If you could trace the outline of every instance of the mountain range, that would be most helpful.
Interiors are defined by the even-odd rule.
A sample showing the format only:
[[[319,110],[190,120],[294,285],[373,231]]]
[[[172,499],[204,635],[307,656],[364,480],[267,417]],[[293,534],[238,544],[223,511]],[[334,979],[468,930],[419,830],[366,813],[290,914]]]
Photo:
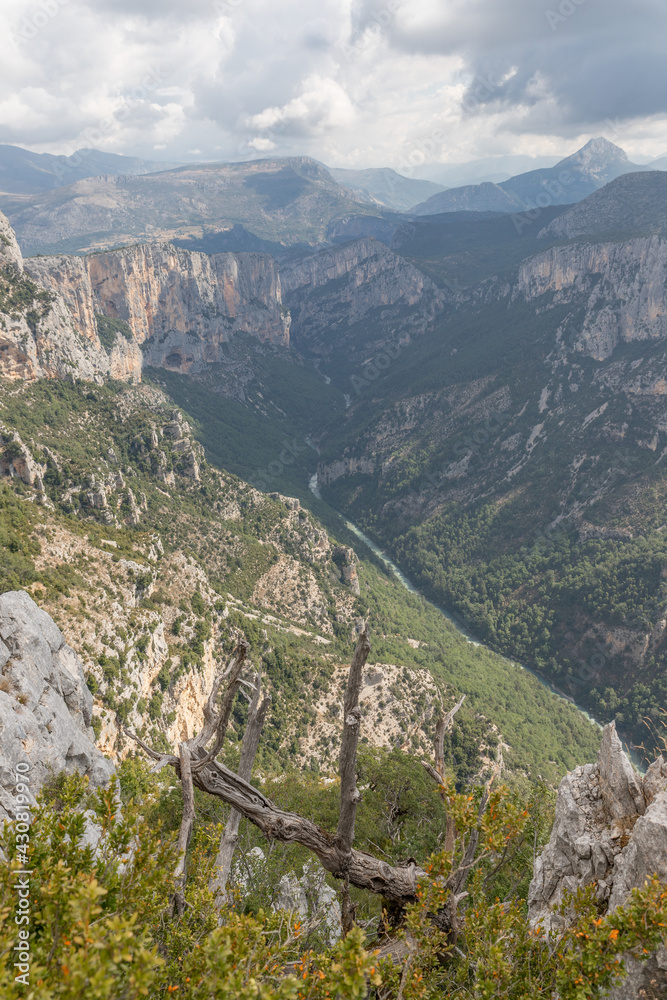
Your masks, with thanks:
[[[603,137],[591,140],[581,149],[552,166],[526,172],[495,184],[489,182],[456,188],[437,194],[411,209],[415,215],[430,215],[442,212],[467,210],[480,211],[490,210],[511,211],[577,202],[622,174],[660,168],[655,166],[633,164],[622,149]]]
[[[105,152],[91,148],[81,148],[69,155],[39,154],[16,146],[0,145],[0,191],[1,195],[16,194],[36,194],[72,184],[79,180],[89,177],[105,175],[113,176],[146,174],[171,169],[179,164],[154,161]]]
[[[656,170],[656,165],[633,165],[621,149],[605,139],[595,139],[554,166],[531,170],[494,184],[491,180],[448,189],[415,176],[405,177],[389,169],[331,169],[309,157],[271,158],[231,164],[196,164],[174,167],[84,150],[69,158],[77,169],[63,173],[65,158],[49,157],[43,164],[40,156],[15,147],[0,147],[0,176],[7,178],[5,193],[0,193],[0,207],[11,221],[24,253],[86,252],[145,241],[174,241],[185,248],[207,252],[258,250],[289,257],[356,238],[374,237],[390,245],[394,232],[409,218],[464,211],[518,212],[578,202],[613,179],[626,173]]]
[[[358,201],[352,192],[335,182],[325,167],[306,157],[217,165],[195,165],[152,174],[87,177],[66,187],[31,196],[6,196],[1,205],[14,226],[25,253],[96,249],[148,240],[201,237],[210,232],[241,225],[261,239],[288,244],[303,242],[315,245],[326,241],[332,223],[354,216],[383,216],[386,211],[376,203]]]

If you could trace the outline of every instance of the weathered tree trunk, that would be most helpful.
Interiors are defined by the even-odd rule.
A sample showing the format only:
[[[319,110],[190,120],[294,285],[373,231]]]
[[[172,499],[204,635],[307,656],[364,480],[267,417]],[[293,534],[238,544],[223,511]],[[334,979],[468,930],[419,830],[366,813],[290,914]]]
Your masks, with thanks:
[[[345,858],[349,859],[354,837],[357,806],[361,798],[356,782],[356,772],[357,752],[361,721],[361,710],[359,706],[359,694],[361,689],[363,669],[370,651],[370,643],[367,625],[358,641],[349,673],[344,705],[342,739],[339,759],[340,775],[340,808],[336,839],[337,845]],[[354,925],[355,907],[350,899],[349,886],[349,878],[346,877],[342,894],[342,924],[343,934],[347,935]]]
[[[175,873],[175,889],[171,903],[171,911],[172,915],[182,916],[185,908],[185,898],[184,894],[187,874],[187,852],[190,842],[195,815],[194,794],[191,767],[190,749],[187,741],[180,744],[180,770],[183,801],[183,813],[178,842],[179,857]]]
[[[443,785],[446,779],[446,774],[444,752],[444,739],[446,734],[452,726],[455,716],[464,703],[466,697],[464,694],[448,713],[441,712],[436,724],[434,739],[434,746],[435,768],[426,761],[422,761],[423,766],[439,785]],[[456,826],[453,818],[448,810],[446,818],[446,825],[444,849],[449,852],[453,852],[456,841]],[[444,804],[447,805],[445,792],[441,789],[440,793]]]
[[[416,899],[417,880],[425,873],[412,862],[405,867],[394,867],[372,856],[353,849],[349,852],[340,848],[336,837],[320,829],[315,823],[296,814],[280,809],[260,791],[219,762],[208,762],[200,769],[193,758],[193,782],[195,786],[222,799],[253,823],[269,838],[288,843],[298,843],[312,851],[318,858],[325,869],[338,878],[344,880],[348,872],[351,884],[384,896],[388,899],[404,905]],[[179,760],[172,756],[167,762],[180,774]]]
[[[231,872],[233,859],[238,840],[239,827],[242,814],[233,807],[221,837],[220,846],[215,862],[214,875],[210,883],[210,888],[214,892],[216,908],[219,914],[224,904],[229,902],[227,891],[227,886]],[[255,688],[249,710],[248,720],[242,743],[238,772],[239,776],[246,781],[250,780],[259,742],[271,700],[270,694],[265,696],[260,705],[261,689],[261,678],[258,672],[256,676]]]
[[[183,812],[178,841],[179,857],[175,872],[175,889],[171,902],[171,915],[181,916],[185,908],[185,890],[187,875],[187,852],[191,838],[195,815],[194,793],[192,769],[194,760],[199,767],[216,756],[222,746],[231,714],[233,702],[241,682],[240,677],[248,646],[244,641],[237,645],[232,659],[225,672],[216,679],[203,710],[204,725],[199,735],[181,743],[179,747],[178,770],[180,775],[183,799]],[[156,754],[133,734],[125,731],[154,757],[160,761],[158,768],[172,761],[169,755]],[[226,678],[227,684],[220,708],[216,713],[215,705],[222,683]],[[215,741],[208,755],[202,750],[215,735]]]

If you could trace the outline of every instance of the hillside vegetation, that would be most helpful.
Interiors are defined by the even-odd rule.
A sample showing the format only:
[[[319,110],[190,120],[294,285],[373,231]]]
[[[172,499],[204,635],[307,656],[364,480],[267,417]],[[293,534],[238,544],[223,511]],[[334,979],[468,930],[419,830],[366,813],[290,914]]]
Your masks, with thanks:
[[[383,666],[384,689],[369,688],[367,698],[374,722],[369,729],[386,746],[428,747],[434,682],[450,692],[470,695],[460,731],[471,738],[460,759],[461,779],[479,769],[483,748],[503,739],[510,769],[555,780],[569,766],[594,754],[596,731],[573,709],[503,659],[467,643],[437,611],[386,576],[367,551],[352,552],[341,521],[329,510],[330,531],[340,525],[343,544],[334,542],[298,501],[264,494],[205,461],[188,422],[174,415],[171,399],[156,387],[85,386],[43,381],[31,385],[4,385],[0,413],[5,443],[0,462],[16,473],[2,482],[3,588],[27,588],[55,619],[84,659],[96,698],[96,723],[102,744],[117,753],[125,745],[118,726],[127,721],[158,740],[190,728],[218,656],[242,633],[250,640],[253,660],[262,664],[276,699],[263,750],[276,760],[300,759],[315,770],[328,767],[337,754],[333,730],[323,723],[338,698],[336,664],[344,661],[356,620],[369,615],[374,633],[372,661]],[[14,470],[23,469],[29,452],[34,484],[27,485]],[[359,581],[359,595],[342,579],[345,566]]]

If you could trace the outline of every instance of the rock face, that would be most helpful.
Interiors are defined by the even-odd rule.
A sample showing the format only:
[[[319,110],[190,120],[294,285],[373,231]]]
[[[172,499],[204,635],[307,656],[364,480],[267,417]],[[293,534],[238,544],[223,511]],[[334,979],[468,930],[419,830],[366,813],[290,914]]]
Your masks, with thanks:
[[[608,358],[619,343],[661,339],[667,337],[667,241],[657,236],[619,242],[555,247],[521,265],[514,295],[532,301],[549,294],[548,308],[572,304],[583,309],[583,316],[576,319],[576,337],[573,348],[599,361]]]
[[[17,432],[10,430],[0,423],[0,476],[5,475],[19,478],[27,485],[36,487],[39,492],[43,492],[43,477],[46,471],[46,466],[36,462],[30,451],[22,441]]]
[[[340,545],[334,548],[332,553],[333,559],[340,570],[341,576],[341,581],[351,589],[354,594],[358,596],[360,593],[360,587],[357,569],[358,561],[356,554],[352,548]]]
[[[99,380],[112,371],[111,360],[95,336],[81,336],[63,299],[34,282],[26,272],[20,249],[7,219],[0,212],[0,374],[7,378],[24,380],[42,377],[64,377],[71,376]]]
[[[93,699],[87,686],[80,658],[65,642],[62,634],[53,621],[25,592],[6,592],[0,599],[0,821],[15,813],[14,793],[17,763],[30,790],[31,802],[51,772],[80,772],[88,776],[92,788],[108,783],[115,766],[96,748],[91,724]]]
[[[0,212],[0,266],[12,265],[20,271],[23,267],[22,254],[14,232],[7,218]]]
[[[355,350],[355,331],[362,329],[371,351],[389,341],[397,343],[402,339],[425,332],[443,309],[446,295],[423,273],[373,238],[362,240],[319,253],[292,264],[282,265],[281,278],[285,301],[292,315],[294,342],[300,347],[317,355],[327,355],[335,344],[340,349],[340,338],[348,336],[350,348]]]
[[[170,244],[139,245],[86,257],[64,256],[23,259],[16,238],[6,218],[0,212],[0,375],[18,379],[71,376],[100,382],[107,378],[139,382],[144,363],[186,372],[199,369],[221,359],[221,346],[237,334],[246,333],[277,345],[289,345],[290,316],[282,304],[280,279],[276,262],[269,254],[204,254],[178,249]],[[112,321],[102,328],[99,321],[100,315]]]
[[[595,887],[601,911],[610,911],[623,903],[632,889],[640,886],[655,873],[663,881],[667,881],[667,760],[659,756],[642,779],[636,774],[623,750],[614,723],[605,726],[597,762],[577,768],[563,779],[559,788],[554,825],[549,843],[536,862],[528,899],[531,922],[548,930],[558,930],[566,919],[554,912],[566,892],[591,884]],[[614,1000],[632,1000],[653,978],[667,986],[664,970],[667,951],[661,949],[644,965],[628,961],[629,978],[611,994]]]
[[[220,347],[238,333],[250,333],[262,340],[286,346],[289,342],[289,317],[282,308],[280,279],[275,261],[267,254],[204,254],[178,249],[170,244],[150,244],[81,257],[48,257],[31,259],[26,266],[34,279],[64,298],[80,336],[97,338],[96,314],[125,321],[131,334],[132,357],[115,358],[115,368],[122,367],[124,359],[129,373],[144,363],[188,372],[220,359]],[[114,350],[119,351],[125,338],[117,333]]]

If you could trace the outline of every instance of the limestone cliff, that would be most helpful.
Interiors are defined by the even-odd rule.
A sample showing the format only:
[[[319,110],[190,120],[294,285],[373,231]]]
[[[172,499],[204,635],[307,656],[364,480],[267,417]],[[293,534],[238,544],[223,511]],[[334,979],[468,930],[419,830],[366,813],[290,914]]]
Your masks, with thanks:
[[[209,256],[176,248],[168,243],[134,246],[84,257],[47,257],[30,259],[26,266],[34,279],[63,297],[81,336],[97,340],[97,315],[125,321],[132,338],[124,355],[125,371],[119,371],[115,377],[139,375],[142,363],[184,371],[203,368],[207,363],[220,360],[221,346],[239,332],[249,333],[264,341],[285,345],[289,344],[289,318],[282,306],[280,280],[275,261],[269,255],[224,253]],[[122,351],[123,336],[117,336],[113,351]],[[119,355],[115,367],[123,367]]]
[[[12,265],[19,270],[23,270],[23,263],[21,251],[14,232],[5,216],[0,212],[0,266]]]
[[[113,764],[95,746],[92,719],[93,697],[86,684],[82,663],[51,618],[25,592],[8,592],[0,595],[0,821],[15,813],[16,805],[14,794],[18,773],[21,782],[28,787],[28,804],[34,804],[36,793],[50,776],[62,771],[71,772],[76,770],[88,776],[92,788],[107,783],[114,769]]]
[[[583,310],[583,316],[578,315],[572,320],[577,332],[573,345],[575,349],[599,361],[609,357],[619,343],[661,339],[667,336],[667,241],[657,236],[619,242],[607,242],[582,245],[577,243],[553,248],[527,261],[520,267],[514,297],[521,297],[530,302],[549,294],[548,308],[571,304]]]
[[[251,334],[261,340],[284,346],[289,344],[290,315],[282,304],[280,279],[276,263],[270,255],[225,253],[210,256],[178,249],[169,244],[140,245],[84,257],[64,255],[23,260],[15,236],[5,217],[0,214],[0,374],[13,378],[74,377],[98,381],[108,378],[138,382],[145,364],[185,371],[198,370],[221,358],[221,346],[239,333]]]
[[[102,348],[96,336],[83,336],[76,328],[67,306],[60,296],[32,280],[26,271],[21,253],[13,232],[5,217],[0,212],[0,374],[12,379],[24,380],[46,376],[53,377],[75,376],[87,379],[100,378],[114,372],[113,359]]]

